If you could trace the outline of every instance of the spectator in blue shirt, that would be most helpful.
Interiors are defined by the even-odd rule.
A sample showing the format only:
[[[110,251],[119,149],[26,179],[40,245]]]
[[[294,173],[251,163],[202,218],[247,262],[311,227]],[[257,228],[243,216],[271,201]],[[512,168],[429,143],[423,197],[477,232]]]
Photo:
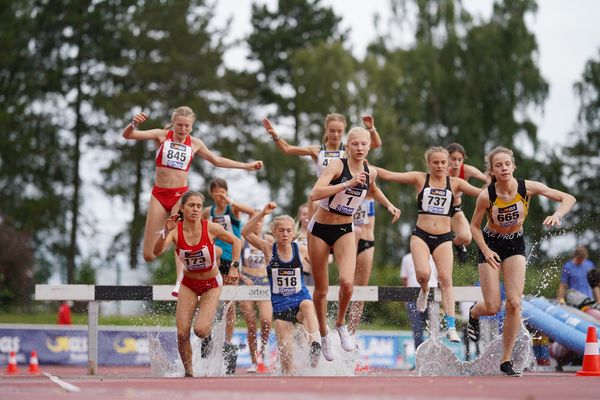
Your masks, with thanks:
[[[558,291],[557,299],[561,300],[564,298],[565,294],[568,289],[573,289],[585,294],[588,298],[593,298],[593,292],[587,279],[587,275],[589,271],[595,268],[594,264],[591,260],[587,259],[588,252],[585,246],[577,246],[575,250],[573,259],[569,260],[564,264],[561,276],[561,282]]]

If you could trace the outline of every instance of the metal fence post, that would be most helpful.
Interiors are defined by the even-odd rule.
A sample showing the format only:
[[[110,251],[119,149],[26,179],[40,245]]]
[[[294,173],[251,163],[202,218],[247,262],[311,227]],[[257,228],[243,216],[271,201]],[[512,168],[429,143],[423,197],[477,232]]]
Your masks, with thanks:
[[[88,375],[97,375],[98,357],[98,327],[99,305],[99,301],[90,301],[88,304]]]

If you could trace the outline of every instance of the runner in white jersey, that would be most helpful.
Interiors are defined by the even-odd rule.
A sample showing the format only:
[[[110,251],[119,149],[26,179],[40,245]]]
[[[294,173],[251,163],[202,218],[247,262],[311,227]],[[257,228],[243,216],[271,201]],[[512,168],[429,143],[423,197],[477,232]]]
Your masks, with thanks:
[[[326,360],[333,361],[333,356],[328,331],[326,316],[329,281],[327,263],[329,254],[332,249],[336,259],[340,282],[339,303],[335,326],[340,337],[342,348],[346,351],[355,350],[355,344],[345,325],[346,312],[352,296],[356,263],[356,243],[353,231],[353,214],[364,199],[368,192],[388,209],[396,221],[400,215],[400,210],[393,206],[375,184],[376,170],[367,163],[366,158],[369,152],[370,140],[369,132],[363,128],[358,127],[350,130],[348,137],[348,158],[332,160],[317,181],[310,194],[310,200],[319,202],[319,206],[309,224],[308,249],[315,280],[313,296],[319,322],[323,355]]]
[[[265,128],[277,145],[285,154],[298,155],[309,155],[315,163],[317,174],[319,177],[332,159],[346,157],[346,149],[341,140],[346,124],[345,118],[339,114],[330,114],[326,117],[324,143],[320,146],[299,147],[290,145],[278,135],[268,119],[262,120]],[[354,222],[357,245],[357,260],[355,280],[354,284],[363,286],[368,284],[372,268],[374,254],[375,236],[375,213],[374,200],[368,195],[356,212]],[[364,115],[362,119],[364,126],[369,131],[371,142],[371,150],[380,147],[382,143],[380,136],[375,126],[375,121],[372,115]],[[352,305],[350,313],[349,330],[353,333],[360,322],[365,302],[357,302]],[[316,209],[316,202],[308,210],[309,220]]]
[[[308,247],[308,224],[310,220],[309,205],[306,203],[299,205],[297,212],[296,220],[297,226],[297,235],[296,242],[300,245]],[[306,259],[308,260],[303,260],[304,265],[302,273],[303,273],[304,282],[306,286],[314,286],[314,279],[312,273],[312,269],[310,264],[310,260]]]
[[[148,120],[148,115],[144,113],[134,115],[131,123],[126,126],[122,134],[125,139],[140,141],[153,141],[158,149],[155,159],[156,168],[154,184],[147,211],[143,245],[143,256],[145,261],[153,261],[156,257],[153,252],[154,242],[169,215],[180,208],[181,197],[188,189],[188,177],[191,160],[196,154],[217,167],[243,169],[250,171],[256,171],[262,169],[262,161],[243,163],[216,155],[198,138],[191,136],[193,127],[196,117],[192,109],[186,106],[180,106],[172,113],[170,126],[164,129],[139,130],[137,127]],[[183,277],[183,266],[176,256],[176,265],[178,280],[172,292],[173,296],[177,297],[179,290],[180,282]]]
[[[417,309],[423,313],[427,307],[429,290],[428,282],[431,271],[428,258],[432,255],[437,267],[441,291],[448,337],[453,342],[460,342],[455,325],[455,306],[452,281],[453,261],[451,222],[451,211],[454,193],[461,192],[474,197],[478,195],[480,190],[462,179],[448,176],[448,151],[441,147],[431,147],[425,153],[425,158],[429,169],[428,173],[418,171],[404,172],[392,172],[382,169],[377,169],[381,179],[413,185],[418,193],[417,203],[418,213],[416,225],[410,239],[410,249],[413,257],[418,280],[421,288],[416,304]]]
[[[324,125],[325,131],[322,145],[297,146],[291,145],[278,135],[271,123],[267,118],[263,118],[263,124],[266,130],[278,147],[284,154],[300,156],[310,156],[315,164],[317,176],[320,176],[332,159],[341,158],[346,157],[346,148],[343,142],[344,132],[347,126],[345,117],[337,113],[331,113],[326,116]],[[381,140],[373,124],[371,124],[369,131],[372,145],[371,148],[376,148],[381,146]],[[311,203],[313,207],[309,209],[311,217],[316,209],[316,204]],[[363,116],[363,121],[369,121],[373,121],[370,115]],[[369,128],[366,122],[365,125]]]

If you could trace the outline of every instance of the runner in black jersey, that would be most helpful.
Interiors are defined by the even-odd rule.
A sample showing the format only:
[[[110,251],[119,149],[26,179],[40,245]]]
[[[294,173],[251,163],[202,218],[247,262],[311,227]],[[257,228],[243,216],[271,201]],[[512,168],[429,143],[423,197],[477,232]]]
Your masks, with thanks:
[[[432,147],[425,152],[425,158],[428,164],[429,172],[392,172],[378,168],[380,178],[386,180],[413,185],[417,189],[418,215],[416,225],[410,240],[410,249],[414,261],[417,280],[422,287],[415,305],[420,312],[426,311],[429,289],[428,283],[431,271],[429,259],[432,255],[438,270],[438,277],[442,295],[448,337],[453,342],[460,342],[459,338],[455,328],[455,306],[452,280],[453,260],[451,224],[451,211],[454,193],[460,191],[471,196],[477,196],[480,190],[464,180],[448,176],[448,151],[441,147]]]
[[[524,290],[526,261],[525,254],[525,244],[523,236],[523,224],[527,215],[530,198],[534,195],[540,195],[560,203],[559,208],[552,215],[545,218],[543,224],[548,227],[561,226],[563,218],[572,208],[576,200],[572,195],[551,188],[540,182],[513,178],[515,166],[512,150],[498,146],[486,156],[487,171],[493,178],[489,186],[481,191],[477,199],[476,207],[470,224],[473,237],[479,248],[479,257],[478,264],[483,300],[476,303],[470,310],[468,326],[469,337],[475,342],[479,340],[479,316],[495,315],[501,309],[500,284],[500,271],[502,271],[506,296],[506,315],[503,330],[503,351],[500,368],[503,373],[510,376],[517,376],[522,373],[514,369],[511,360],[514,345],[521,326],[521,298]],[[484,214],[487,218],[486,225],[482,231],[481,227]]]
[[[333,358],[326,320],[327,294],[329,284],[327,262],[331,248],[337,263],[340,286],[338,311],[335,326],[340,336],[342,346],[345,351],[353,351],[355,345],[347,330],[345,323],[345,316],[352,295],[356,262],[356,243],[352,225],[353,215],[368,193],[387,208],[397,222],[401,211],[393,206],[375,184],[376,172],[375,168],[369,166],[366,160],[370,146],[369,132],[363,128],[352,128],[348,135],[348,158],[332,160],[317,181],[310,194],[311,201],[320,200],[318,209],[309,223],[309,253],[315,281],[315,288],[313,296],[319,322],[323,355],[330,362]]]

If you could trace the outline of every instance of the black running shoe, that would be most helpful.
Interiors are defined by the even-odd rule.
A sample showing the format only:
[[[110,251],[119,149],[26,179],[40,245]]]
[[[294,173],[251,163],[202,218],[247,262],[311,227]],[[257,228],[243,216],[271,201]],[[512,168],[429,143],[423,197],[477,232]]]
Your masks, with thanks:
[[[229,343],[224,343],[223,350],[225,370],[226,374],[230,375],[235,374],[237,361],[237,351],[238,347],[233,344]]]
[[[520,377],[522,373],[523,372],[514,369],[512,363],[512,361],[505,361],[500,365],[500,369],[505,375],[509,376]]]
[[[210,335],[208,336],[202,340],[201,347],[201,358],[206,358],[210,355],[209,354],[212,349],[212,336]]]
[[[479,341],[480,337],[480,324],[479,319],[475,318],[472,317],[471,312],[473,308],[476,305],[474,305],[470,307],[469,312],[469,318],[467,328],[467,333],[470,340],[476,343]]]
[[[310,367],[315,368],[318,364],[321,352],[321,344],[318,342],[314,341],[311,345],[309,356],[310,362]]]
[[[466,247],[463,245],[454,245],[454,247],[456,251],[456,256],[459,263],[464,264],[468,262],[469,258],[468,252]]]

